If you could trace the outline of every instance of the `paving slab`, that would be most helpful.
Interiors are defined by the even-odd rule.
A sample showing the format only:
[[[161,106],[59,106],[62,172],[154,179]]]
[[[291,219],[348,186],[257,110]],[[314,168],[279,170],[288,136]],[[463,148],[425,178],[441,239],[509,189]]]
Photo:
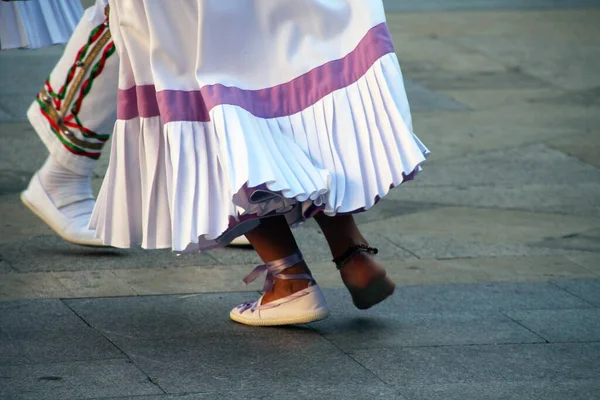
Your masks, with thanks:
[[[105,248],[92,248],[73,245],[66,242],[56,235],[36,236],[14,242],[0,243],[0,252],[5,260],[11,264],[13,268],[20,272],[65,271],[136,268],[214,265],[219,262],[207,253],[199,253],[177,256],[169,249],[148,251],[140,248],[125,249]]]
[[[508,68],[498,61],[477,51],[464,48],[450,42],[444,41],[434,34],[416,35],[404,29],[406,20],[399,14],[390,14],[387,19],[393,23],[388,23],[390,33],[394,42],[396,53],[400,61],[403,72],[410,77],[409,81],[417,80],[429,89],[435,89],[428,86],[428,79],[450,73],[466,77],[472,74],[477,74],[484,77],[488,74],[502,74],[507,72]],[[416,14],[413,18],[425,22],[431,15],[423,16]],[[402,22],[394,23],[400,17]],[[415,23],[411,19],[411,24]]]
[[[26,114],[28,109],[36,94],[42,88],[41,83],[34,91],[23,94],[10,94],[3,92],[0,96],[0,106],[5,109],[9,110],[10,114],[3,119],[0,119],[0,123],[13,122],[22,122],[27,121]]]
[[[11,273],[16,271],[5,261],[1,258],[1,254],[0,257],[0,274],[6,274]]]
[[[533,102],[538,101],[543,102],[554,97],[564,96],[564,91],[560,89],[551,87],[533,88],[507,88],[503,87],[494,89],[482,88],[476,88],[468,89],[462,88],[445,90],[441,91],[447,96],[474,110],[490,108],[518,102]]]
[[[600,274],[600,254],[596,253],[582,252],[581,253],[568,255],[567,258],[571,260],[586,269],[596,274]]]
[[[537,384],[558,383],[562,381],[585,380],[596,380],[600,371],[600,344],[574,343],[576,344],[542,344],[453,346],[373,349],[351,352],[351,356],[386,382],[399,388],[414,385],[442,385],[463,383],[484,385],[494,382],[498,384],[521,382]]]
[[[59,300],[25,300],[10,302],[0,302],[0,326],[2,330],[0,337],[0,365],[30,365],[71,361],[94,360],[112,358],[124,358],[123,354],[108,341],[94,330],[87,325]]]
[[[600,79],[594,72],[594,67],[600,59],[600,46],[592,42],[586,43],[565,33],[564,35],[554,34],[551,40],[544,36],[505,35],[484,37],[480,36],[465,36],[450,38],[451,41],[464,47],[474,49],[482,53],[501,60],[507,65],[517,67],[526,74],[541,79],[550,84],[557,87],[570,90],[583,90],[600,86]],[[600,31],[597,26],[588,30],[588,35],[597,35]]]
[[[395,390],[380,382],[366,384],[346,383],[342,388],[337,385],[327,386],[315,386],[308,384],[291,388],[287,385],[274,386],[266,388],[262,387],[250,387],[244,390],[234,390],[236,389],[201,392],[196,392],[180,395],[168,395],[102,398],[102,400],[205,400],[213,399],[217,400],[226,399],[261,400],[273,398],[285,400],[306,399],[312,399],[316,400],[327,399],[337,400],[354,399],[358,400],[369,399],[408,400]]]
[[[231,322],[228,317],[229,309],[252,296],[243,293],[186,296],[155,296],[139,298],[127,298],[84,300],[70,300],[66,303],[89,323],[109,338],[162,388],[169,393],[181,393],[212,390],[240,390],[247,388],[285,386],[292,392],[301,387],[342,389],[347,384],[370,385],[374,376],[313,330],[303,327],[262,330],[258,336],[256,330]],[[261,379],[266,371],[279,371],[268,380]]]
[[[562,136],[553,138],[547,141],[546,144],[551,147],[570,155],[578,158],[584,162],[600,168],[600,142],[598,139],[598,131],[592,130],[576,135]]]
[[[26,188],[32,174],[26,171],[21,171],[9,170],[3,169],[5,170],[0,170],[0,196],[3,197],[7,194],[19,193]]]
[[[262,289],[262,282],[260,278],[246,286],[242,281],[252,268],[247,265],[217,265],[212,266],[177,268],[130,269],[114,271],[115,276],[139,295],[168,294],[203,293],[226,292],[257,291]]]
[[[535,245],[539,246],[555,248],[561,248],[571,250],[579,250],[585,252],[591,252],[600,253],[600,228],[598,229],[593,229],[588,231],[566,235],[556,238],[548,238],[536,243]]]
[[[50,272],[26,273],[16,273],[11,269],[8,273],[0,274],[0,300],[42,297],[51,298],[83,298],[167,294],[184,294],[251,291],[262,290],[260,279],[245,286],[240,279],[251,269],[248,264],[236,265],[220,265],[196,267],[176,267]],[[429,285],[455,283],[504,282],[533,282],[560,279],[598,279],[600,271],[594,271],[564,256],[529,256],[519,257],[493,257],[435,260],[385,260],[384,264],[390,277],[403,285]],[[338,272],[330,262],[310,263],[311,271],[321,287],[334,288],[344,287]]]
[[[493,12],[478,10],[459,12],[403,13],[388,13],[388,23],[394,31],[417,37],[447,38],[479,35],[483,37],[493,37],[519,35],[525,37],[547,37],[552,40],[562,37],[587,43],[593,43],[596,39],[588,33],[597,29],[597,19],[600,14],[600,8],[587,8],[579,10],[542,10],[525,12],[517,10],[505,10],[501,12]],[[561,5],[573,2],[560,0]],[[554,1],[555,5],[560,2]]]
[[[527,211],[539,213],[547,213],[566,214],[587,217],[596,219],[600,218],[600,183],[592,182],[572,183],[563,181],[550,184],[502,185],[464,185],[452,186],[448,185],[432,186],[407,186],[390,192],[391,197],[408,202],[427,202],[439,206],[446,205]]]
[[[553,310],[541,310],[515,311],[507,312],[506,315],[550,342],[600,342],[600,308],[595,309]]]
[[[0,279],[0,300],[36,299],[37,298],[58,298],[67,293],[67,288],[55,277],[47,273],[35,273],[23,274],[13,271],[11,273],[2,275]]]
[[[398,235],[399,228],[406,227],[407,235],[447,238],[457,240],[512,244],[529,243],[535,242],[549,238],[554,238],[584,232],[595,228],[600,224],[599,220],[575,216],[480,208],[456,207],[445,207],[432,210],[388,219],[388,224],[365,224],[361,226],[365,232],[369,233],[374,231],[387,236],[392,240]]]
[[[47,150],[29,123],[25,122],[17,123],[0,123],[0,170],[4,175],[10,171],[14,173],[22,173],[29,172],[31,176],[39,167],[40,168],[48,154]],[[27,183],[30,178],[24,179],[23,179]],[[11,193],[7,191],[3,193]]]
[[[450,110],[457,111],[466,110],[469,109],[458,101],[439,92],[435,92],[416,82],[408,79],[404,79],[405,88],[410,105],[412,111],[417,111]]]
[[[394,295],[384,302],[368,311],[367,315],[378,316],[392,316],[410,313],[473,312],[506,311],[511,310],[526,310],[594,308],[591,304],[549,282],[501,282],[495,283],[431,285],[415,286],[397,286]],[[332,314],[347,315],[355,314],[349,295],[345,289],[337,289],[333,288],[326,291]],[[570,283],[576,283],[581,281],[563,281]],[[598,284],[598,281],[585,281],[580,282],[590,282]]]
[[[423,175],[407,186],[408,188],[419,187],[456,187],[463,190],[469,186],[503,187],[523,189],[530,185],[543,184],[550,186],[557,185],[596,183],[600,182],[600,168],[590,165],[542,143],[537,143],[505,149],[470,154],[465,157],[441,162],[425,163]],[[392,190],[387,197],[394,199],[393,195],[402,190]],[[566,136],[572,141],[578,138]],[[588,143],[593,139],[589,138],[583,144]]]
[[[15,117],[12,113],[8,111],[0,104],[0,122],[11,121],[15,119]]]
[[[587,131],[594,131],[600,120],[600,113],[590,107],[536,103],[512,103],[488,109],[454,112],[443,111],[414,113],[415,131],[422,141],[427,144],[432,152],[429,162],[460,158],[489,151],[513,148],[573,134],[577,135]]]
[[[417,260],[394,263],[390,262],[384,263],[391,277],[402,284],[482,283],[487,282],[513,282],[546,281],[557,279],[598,279],[600,276],[584,268],[575,262],[563,256],[529,256],[517,257],[488,257],[457,259],[433,260]]]
[[[169,339],[152,340],[129,338],[121,338],[116,342],[132,359],[143,370],[168,393],[187,393],[196,391],[217,390],[249,390],[256,388],[286,387],[290,392],[295,392],[302,387],[309,387],[315,392],[324,387],[328,387],[334,391],[341,391],[346,384],[368,385],[376,379],[373,374],[317,334],[267,334],[257,335],[254,329],[240,340],[239,336],[230,336],[226,330],[217,334],[181,337]],[[268,379],[264,379],[265,371],[271,371]]]
[[[341,349],[347,352],[358,350],[408,347],[419,346],[458,346],[480,344],[524,343],[544,343],[544,339],[521,326],[498,312],[471,312],[403,313],[385,316],[378,313],[352,311],[340,304],[338,308],[344,308],[344,314],[336,313],[326,320],[309,325]],[[341,301],[330,296],[330,303]]]
[[[58,297],[76,297],[78,298],[87,297],[134,296],[140,294],[136,289],[125,280],[120,278],[117,273],[120,270],[98,270],[96,271],[75,271],[49,272],[67,290]],[[138,270],[129,270],[133,272]]]
[[[596,398],[600,388],[600,382],[596,379],[580,380],[547,381],[539,382],[487,382],[483,384],[475,383],[459,383],[439,385],[428,385],[405,387],[400,390],[411,400],[510,400],[514,399],[525,400],[562,400],[566,399],[575,400],[588,400]]]
[[[229,318],[229,310],[242,303],[259,297],[258,293],[237,292],[189,295],[176,295],[83,299],[74,299],[64,300],[69,307],[94,328],[115,340],[126,338],[143,340],[157,340],[181,337],[206,337],[210,339],[219,336],[220,331],[231,335],[246,336],[254,331],[250,328],[231,322]],[[271,335],[296,334],[293,329],[265,330]],[[301,333],[312,335],[312,331],[302,330]]]
[[[19,197],[19,191],[4,195],[0,195],[0,211],[2,215],[0,222],[0,243],[22,240],[33,236],[50,235],[54,235],[53,231],[28,209],[23,205]],[[29,181],[27,173],[23,188],[24,189]],[[17,188],[15,184],[9,183],[11,190]]]
[[[447,237],[432,237],[425,235],[413,236],[415,235],[405,235],[401,233],[394,234],[390,233],[388,237],[390,241],[404,248],[421,259],[455,259],[493,257],[546,256],[561,256],[573,253],[580,253],[579,251],[557,248],[534,246],[518,243],[495,243],[487,241],[475,240],[455,239]]]
[[[596,280],[564,280],[552,282],[557,286],[574,295],[584,300],[589,303],[594,305],[600,307],[600,282]]]
[[[8,400],[17,399],[43,400],[94,399],[116,396],[131,396],[148,395],[164,393],[155,385],[133,364],[127,360],[99,360],[95,361],[42,364],[23,366],[0,366],[0,398]]]

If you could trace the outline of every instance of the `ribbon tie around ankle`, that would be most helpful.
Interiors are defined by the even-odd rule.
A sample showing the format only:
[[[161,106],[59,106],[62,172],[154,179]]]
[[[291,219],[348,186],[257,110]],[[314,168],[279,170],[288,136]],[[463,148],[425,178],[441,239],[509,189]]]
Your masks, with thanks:
[[[263,264],[256,267],[243,279],[243,283],[247,284],[253,281],[266,271],[267,274],[263,288],[263,292],[269,292],[272,290],[274,282],[274,277],[276,276],[281,279],[308,279],[313,281],[312,275],[308,274],[280,274],[285,270],[303,261],[303,255],[298,251],[290,256]]]

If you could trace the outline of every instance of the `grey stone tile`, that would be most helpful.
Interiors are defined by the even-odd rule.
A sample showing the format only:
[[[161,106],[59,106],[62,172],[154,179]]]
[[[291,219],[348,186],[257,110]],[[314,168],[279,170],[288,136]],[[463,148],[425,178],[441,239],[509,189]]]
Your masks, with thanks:
[[[554,310],[545,310],[515,311],[507,312],[506,315],[551,342],[600,342],[600,309],[594,309]]]
[[[27,186],[32,174],[30,172],[7,170],[0,170],[0,195],[3,195],[11,193],[19,193],[24,190]]]
[[[435,209],[439,207],[438,205],[424,203],[400,201],[388,199],[388,195],[377,203],[374,207],[365,212],[354,215],[354,218],[358,225],[379,221],[385,223],[388,218],[404,215]]]
[[[401,387],[417,385],[441,385],[465,383],[486,385],[492,382],[500,383],[509,382],[557,382],[575,380],[596,380],[600,372],[600,344],[578,344],[526,344],[516,345],[423,347],[370,350],[362,350],[351,353],[352,357],[387,383]]]
[[[82,321],[59,300],[24,300],[18,301],[0,302],[0,365],[14,365],[89,360],[112,358],[124,358],[123,354],[108,341]]]
[[[595,107],[600,106],[600,88],[595,87],[582,90],[571,91],[554,96],[545,97],[532,100],[532,102],[549,103],[568,105],[576,105],[590,107]]]
[[[406,313],[394,314],[366,313],[345,308],[345,314],[335,313],[326,320],[309,325],[343,350],[348,351],[375,348],[395,348],[409,346],[431,346],[518,343],[541,343],[543,339],[497,312],[470,312]]]
[[[600,141],[597,140],[596,132],[593,129],[583,131],[578,135],[565,135],[556,137],[546,141],[547,145],[564,153],[577,158],[588,164],[600,167]]]
[[[533,244],[536,246],[554,248],[562,248],[568,250],[575,250],[579,251],[600,253],[600,229],[595,229],[587,232],[576,233],[558,238],[550,238]]]
[[[380,382],[375,382],[367,384],[360,384],[348,383],[341,387],[337,385],[325,382],[306,382],[302,385],[291,387],[287,384],[279,386],[263,387],[249,387],[244,390],[237,390],[233,389],[190,393],[182,395],[165,395],[133,397],[116,397],[102,400],[202,400],[240,399],[249,400],[279,399],[283,400],[310,399],[320,400],[324,399],[338,400],[353,399],[360,400],[367,399],[408,400],[395,390]]]
[[[31,366],[0,366],[0,398],[7,400],[17,399],[22,400],[28,399],[34,400],[95,399],[99,398],[117,396],[131,396],[159,394],[163,392],[155,385],[134,365],[126,360],[100,360],[94,361],[29,365]]]
[[[497,186],[520,187],[532,184],[567,184],[596,182],[600,181],[600,169],[596,168],[562,152],[548,147],[544,144],[538,143],[507,149],[477,153],[451,160],[425,163],[423,179],[418,179],[410,183],[410,187],[428,187],[451,186],[462,188],[473,186]],[[393,199],[398,190],[392,190],[388,196]]]
[[[555,281],[554,284],[572,294],[596,306],[600,307],[600,280],[570,280],[568,281]]]
[[[232,323],[229,319],[229,311],[234,307],[246,301],[259,297],[258,293],[244,292],[189,295],[171,295],[64,300],[64,302],[93,327],[112,339],[128,338],[145,339],[163,339],[188,336],[197,337],[205,336],[214,337],[225,330],[230,334],[246,335],[249,330],[244,326]],[[279,330],[280,334],[287,330]]]
[[[340,391],[348,384],[369,386],[376,378],[372,374],[315,332],[288,328],[284,335],[278,329],[259,331],[248,329],[246,335],[232,334],[230,329],[212,333],[166,339],[152,339],[122,338],[116,341],[131,359],[169,394],[213,390],[243,390],[247,388],[262,390],[274,387],[285,387],[291,392],[296,392],[301,388],[306,388],[308,381],[312,387],[329,387],[333,392]]]
[[[491,58],[502,60],[505,65],[517,66],[519,72],[526,76],[531,76],[549,83],[556,87],[568,90],[586,90],[600,85],[600,79],[597,75],[594,66],[600,58],[600,50],[593,41],[587,41],[585,36],[576,42],[568,38],[573,29],[577,29],[578,24],[572,24],[568,28],[556,29],[552,32],[538,33],[529,32],[516,35],[490,35],[470,34],[458,36],[448,39],[453,43],[467,49],[477,51]],[[597,25],[586,26],[586,32],[590,32],[589,39],[598,34]],[[584,24],[587,17],[580,14],[577,18]],[[565,70],[565,62],[569,62],[569,69]],[[518,40],[507,40],[509,37]]]
[[[15,116],[11,113],[0,103],[0,122],[6,122],[13,121],[15,118]]]
[[[227,390],[261,389],[284,386],[293,392],[305,386],[307,381],[318,387],[330,387],[334,390],[341,390],[347,384],[370,385],[375,377],[314,331],[304,326],[258,330],[234,323],[229,320],[228,313],[231,308],[253,296],[248,293],[231,293],[184,296],[160,296],[82,300],[68,300],[68,304],[89,323],[109,338],[158,384],[169,393],[182,393]]]
[[[541,89],[547,87],[547,83],[537,78],[527,75],[515,70],[491,71],[437,70],[433,71],[424,67],[422,62],[415,62],[407,60],[401,64],[406,77],[410,79],[418,82],[432,91],[467,90],[488,89]]]
[[[499,283],[430,285],[424,286],[397,286],[393,296],[363,314],[368,316],[387,317],[395,317],[409,313],[475,312],[480,312],[510,310],[594,308],[590,304],[546,282],[503,282]],[[349,295],[345,289],[327,289],[326,293],[329,305],[333,315],[351,316],[355,313]]]
[[[537,400],[541,399],[548,400],[588,400],[595,399],[600,391],[600,381],[596,379],[589,380],[555,381],[523,382],[488,382],[484,384],[462,383],[439,385],[427,385],[405,388],[401,390],[410,400],[511,400],[515,399],[524,400]]]
[[[33,96],[37,93],[63,51],[64,46],[52,46],[41,49],[29,50],[16,49],[6,50],[0,55],[1,64],[0,69],[0,81],[3,87],[3,94],[9,95],[28,94]]]
[[[0,253],[18,272],[65,271],[114,269],[124,269],[154,267],[199,266],[219,264],[218,262],[207,253],[197,253],[177,256],[168,249],[147,251],[139,248],[126,249],[104,248],[89,248],[69,244],[54,234],[53,236],[37,236],[15,242],[0,244]]]
[[[448,259],[465,258],[498,257],[537,256],[566,255],[576,252],[576,250],[538,246],[519,243],[500,243],[488,241],[483,241],[469,240],[445,237],[434,237],[426,235],[414,235],[407,236],[399,232],[398,234],[387,234],[390,241],[398,246],[401,246],[422,259]]]
[[[20,184],[24,179],[28,183],[30,177],[35,171],[41,167],[48,153],[44,145],[28,122],[14,123],[2,123],[0,125],[0,168],[5,174],[9,171],[13,171],[13,176],[4,179],[16,181],[13,183]]]
[[[33,92],[28,92],[24,94],[7,94],[3,92],[0,96],[0,107],[8,111],[5,115],[1,115],[0,123],[15,122],[23,122],[27,121],[26,113],[37,92],[41,89],[41,81],[40,84]]]
[[[573,215],[595,218],[600,218],[600,210],[598,204],[600,197],[600,184],[595,182],[571,183],[561,181],[553,184],[530,184],[515,186],[505,185],[437,186],[412,186],[397,190],[391,192],[394,199],[400,199],[407,202],[426,202],[441,205],[453,205],[475,207],[497,208],[561,214],[567,213]]]
[[[404,83],[410,105],[412,111],[423,111],[446,110],[454,111],[467,110],[468,108],[455,100],[444,95],[430,90],[416,82],[405,78]]]
[[[2,257],[0,254],[0,274],[5,274],[15,272],[15,271],[6,261],[2,259]]]

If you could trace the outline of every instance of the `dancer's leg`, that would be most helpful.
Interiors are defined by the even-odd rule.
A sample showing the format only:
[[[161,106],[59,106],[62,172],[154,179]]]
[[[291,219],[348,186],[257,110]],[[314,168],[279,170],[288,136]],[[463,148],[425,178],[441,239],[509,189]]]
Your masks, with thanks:
[[[22,195],[23,202],[66,240],[78,244],[98,246],[103,244],[86,228],[95,202],[91,187],[92,174],[116,119],[116,106],[118,71],[118,62],[109,30],[104,1],[98,0],[95,6],[88,9],[80,21],[64,52],[26,114],[34,129],[48,149],[50,154],[43,166],[33,177],[28,188]]]
[[[368,308],[382,301],[393,293],[395,284],[386,276],[386,271],[380,263],[368,252],[357,246],[368,246],[368,243],[357,226],[352,215],[341,215],[329,217],[319,213],[315,218],[328,242],[334,260],[343,260],[343,265],[339,266],[340,273],[343,281],[349,290],[357,307],[363,309]]]

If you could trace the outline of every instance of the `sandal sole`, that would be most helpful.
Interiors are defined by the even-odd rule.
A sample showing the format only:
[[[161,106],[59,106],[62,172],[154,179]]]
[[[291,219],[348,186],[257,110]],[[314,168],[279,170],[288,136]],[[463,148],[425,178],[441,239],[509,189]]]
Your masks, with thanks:
[[[231,312],[229,317],[235,322],[251,326],[272,326],[293,325],[310,323],[322,320],[328,317],[330,313],[328,309],[322,309],[324,310],[319,310],[296,317],[290,318],[266,319],[258,320],[245,318],[238,314]]]

